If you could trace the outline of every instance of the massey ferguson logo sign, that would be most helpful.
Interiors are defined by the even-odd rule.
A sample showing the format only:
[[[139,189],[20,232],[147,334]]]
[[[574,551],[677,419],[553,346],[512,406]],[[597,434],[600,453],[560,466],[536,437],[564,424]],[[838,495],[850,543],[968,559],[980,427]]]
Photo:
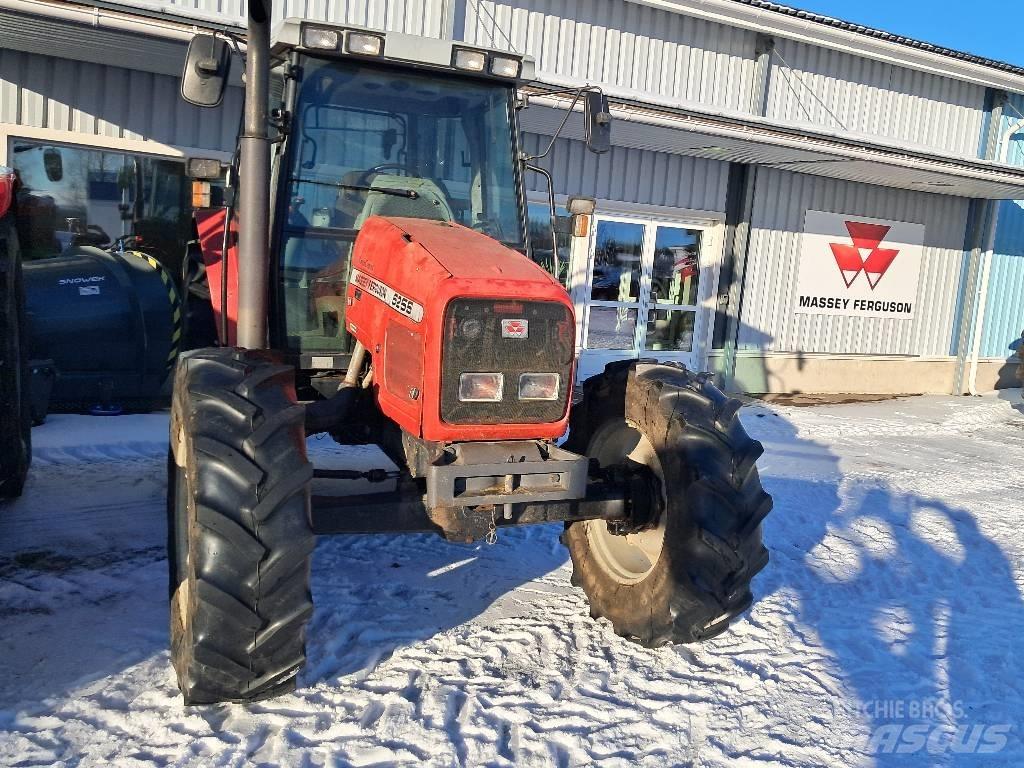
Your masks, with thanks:
[[[845,224],[853,244],[837,243],[830,243],[830,247],[848,288],[854,283],[860,274],[864,274],[873,291],[899,253],[898,249],[884,248],[880,247],[883,239],[892,226],[846,220]]]
[[[806,214],[797,281],[796,313],[908,319],[913,317],[919,280],[925,229],[923,225],[904,222],[888,221],[809,210]]]
[[[502,337],[519,339],[528,338],[528,320],[524,319],[501,319],[501,325]]]

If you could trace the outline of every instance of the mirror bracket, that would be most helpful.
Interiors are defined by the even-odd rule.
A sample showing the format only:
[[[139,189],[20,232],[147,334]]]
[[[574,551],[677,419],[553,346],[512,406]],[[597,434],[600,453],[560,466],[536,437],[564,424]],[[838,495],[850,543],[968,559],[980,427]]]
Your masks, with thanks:
[[[554,278],[560,282],[559,276],[560,272],[560,265],[558,252],[557,231],[557,217],[554,193],[553,179],[551,173],[545,169],[539,166],[524,162],[525,169],[539,174],[544,177],[547,187],[547,191],[550,221],[550,226],[552,241],[552,259]]]
[[[607,98],[600,87],[587,85],[576,89],[558,90],[536,95],[545,96],[554,96],[568,94],[575,94],[563,118],[554,133],[546,149],[538,155],[522,155],[523,162],[530,162],[542,159],[550,153],[561,134],[580,99],[584,97],[585,139],[588,150],[597,154],[605,153],[611,149],[611,128],[612,116],[609,110]]]

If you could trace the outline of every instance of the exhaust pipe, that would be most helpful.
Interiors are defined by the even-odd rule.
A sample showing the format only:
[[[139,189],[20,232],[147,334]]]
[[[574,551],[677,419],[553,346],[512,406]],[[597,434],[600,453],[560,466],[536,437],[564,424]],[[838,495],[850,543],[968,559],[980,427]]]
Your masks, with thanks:
[[[246,54],[243,133],[240,139],[239,182],[238,304],[237,341],[239,346],[251,349],[265,348],[267,343],[268,292],[269,288],[270,150],[268,127],[268,101],[269,97],[271,0],[248,0],[248,34]]]

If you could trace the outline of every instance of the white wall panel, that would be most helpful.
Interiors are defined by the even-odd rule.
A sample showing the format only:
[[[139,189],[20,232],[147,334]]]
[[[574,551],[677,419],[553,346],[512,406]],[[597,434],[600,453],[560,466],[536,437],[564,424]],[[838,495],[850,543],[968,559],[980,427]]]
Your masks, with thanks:
[[[812,124],[834,130],[870,135],[922,146],[955,155],[976,157],[984,113],[985,89],[981,86],[912,70],[811,45],[778,39],[777,48],[788,67],[774,57],[767,106],[767,117],[791,123]]]
[[[743,296],[739,348],[778,351],[940,356],[948,355],[960,279],[968,205],[966,199],[866,185],[768,169],[758,169],[756,182],[747,270]],[[918,223],[925,225],[924,253],[914,319],[904,320],[794,314],[797,269],[804,216],[807,209]]]
[[[747,110],[753,81],[755,33],[617,0],[462,0],[456,6],[456,37],[481,45],[513,49],[536,57],[540,73],[646,92],[664,101],[707,105],[722,109]]]
[[[445,14],[450,0],[278,0],[274,5],[274,20],[292,17],[351,24],[428,36],[440,37],[445,27]],[[145,0],[140,2],[115,1],[124,6],[138,6],[186,15],[201,16],[245,24],[245,4],[243,0]]]
[[[110,66],[74,61],[0,48],[0,122],[39,128],[47,128],[108,137],[152,140],[181,146],[228,151],[233,150],[242,100],[241,89],[229,88],[221,109],[199,109],[184,102],[179,95],[179,78]]]
[[[615,146],[606,154],[596,155],[588,151],[582,141],[560,138],[543,164],[552,174],[556,194],[578,194],[608,200],[647,205],[667,206],[693,210],[723,212],[725,205],[728,164],[720,161]],[[551,138],[525,133],[523,149],[533,155],[548,147]],[[527,188],[534,191],[546,191],[543,178],[534,172],[526,175]]]

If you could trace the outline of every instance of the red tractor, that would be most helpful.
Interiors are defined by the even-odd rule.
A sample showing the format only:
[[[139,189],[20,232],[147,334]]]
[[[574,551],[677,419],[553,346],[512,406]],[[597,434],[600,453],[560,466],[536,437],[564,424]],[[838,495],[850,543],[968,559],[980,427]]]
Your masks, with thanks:
[[[575,583],[587,593],[593,617],[608,617],[617,634],[649,647],[712,638],[751,604],[751,580],[768,562],[760,525],[772,506],[754,468],[762,447],[746,434],[737,417],[740,404],[717,390],[706,375],[652,362],[625,361],[586,381],[574,399],[576,318],[563,285],[527,257],[524,171],[537,170],[518,146],[519,86],[533,77],[533,61],[507,52],[346,26],[288,20],[269,33],[269,2],[249,1],[244,124],[229,177],[228,206],[196,217],[203,265],[220,345],[181,358],[174,386],[169,463],[169,540],[172,659],[186,704],[255,700],[290,690],[305,659],[305,628],[312,612],[310,561],[316,533],[435,531],[452,540],[490,539],[505,525],[563,522]],[[206,107],[219,104],[235,40],[203,34],[191,43],[181,87],[184,98]],[[399,469],[317,469],[306,457],[306,436],[326,432],[341,444],[376,443]],[[353,496],[311,497],[311,481],[317,476],[390,482],[394,490]],[[610,115],[602,93],[581,88],[589,147],[607,150]],[[570,203],[578,217],[593,213],[593,200]],[[195,177],[216,175],[218,168],[192,162]]]

